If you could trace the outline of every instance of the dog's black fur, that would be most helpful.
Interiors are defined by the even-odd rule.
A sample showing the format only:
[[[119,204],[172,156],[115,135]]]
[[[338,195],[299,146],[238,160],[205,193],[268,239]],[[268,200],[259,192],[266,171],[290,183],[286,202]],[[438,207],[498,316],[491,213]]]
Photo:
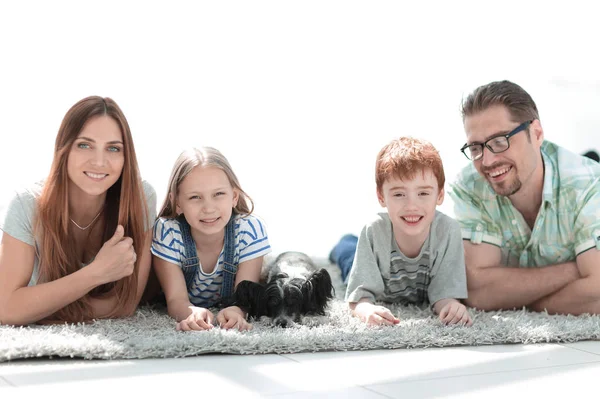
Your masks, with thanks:
[[[310,315],[324,315],[328,302],[335,296],[330,276],[326,269],[317,270],[316,266],[306,254],[298,252],[284,252],[277,257],[275,261],[263,268],[261,278],[261,283],[256,283],[246,280],[239,283],[234,293],[229,300],[229,305],[238,306],[247,312],[249,316],[257,319],[263,316],[269,317],[276,326],[286,327],[301,321],[301,316]]]

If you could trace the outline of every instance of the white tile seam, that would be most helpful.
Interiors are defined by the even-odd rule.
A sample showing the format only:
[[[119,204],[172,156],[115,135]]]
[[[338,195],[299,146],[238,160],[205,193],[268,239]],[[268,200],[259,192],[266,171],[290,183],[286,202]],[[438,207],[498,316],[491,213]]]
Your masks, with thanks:
[[[8,380],[2,376],[0,374],[0,380],[6,384],[7,385],[11,387],[15,387],[15,385]]]
[[[467,377],[482,376],[487,375],[509,373],[511,372],[522,371],[538,370],[543,369],[556,369],[579,365],[584,365],[597,363],[600,364],[600,360],[598,361],[571,363],[559,365],[551,366],[540,367],[524,368],[520,368],[498,371],[487,372],[483,373],[465,374],[461,374],[449,376],[438,377],[422,378],[408,379],[399,381],[395,381],[387,383],[382,383],[368,384],[364,387],[381,386],[391,384],[400,384],[417,382],[424,381],[428,381],[448,379],[455,378]]]
[[[598,356],[600,357],[600,353],[592,352],[588,350],[582,349],[578,347],[574,346],[569,346],[569,345],[574,343],[566,344],[568,343],[566,343],[559,344],[559,345],[565,348],[577,350],[582,352]],[[582,342],[587,342],[585,341],[579,341]]]

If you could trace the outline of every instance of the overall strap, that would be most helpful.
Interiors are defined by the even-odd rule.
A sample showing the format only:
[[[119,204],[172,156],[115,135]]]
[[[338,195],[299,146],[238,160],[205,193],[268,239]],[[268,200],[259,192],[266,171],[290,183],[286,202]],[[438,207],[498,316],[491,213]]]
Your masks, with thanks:
[[[199,264],[199,259],[197,255],[196,245],[192,235],[190,226],[182,212],[182,214],[177,217],[181,229],[181,233],[185,250],[186,257],[182,261],[182,267],[188,291],[191,287],[198,270]]]
[[[225,229],[224,245],[223,282],[221,292],[221,299],[227,298],[233,294],[236,274],[237,273],[238,265],[234,263],[235,241],[235,214],[232,215]]]

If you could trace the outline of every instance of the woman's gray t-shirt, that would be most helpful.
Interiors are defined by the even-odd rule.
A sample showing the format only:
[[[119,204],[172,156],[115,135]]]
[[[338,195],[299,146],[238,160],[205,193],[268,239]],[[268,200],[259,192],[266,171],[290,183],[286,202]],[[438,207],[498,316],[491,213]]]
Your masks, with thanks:
[[[28,285],[31,286],[36,284],[39,276],[39,261],[38,257],[39,243],[35,238],[33,232],[34,220],[36,209],[36,202],[40,195],[43,187],[43,183],[37,183],[30,187],[17,191],[9,202],[0,219],[0,230],[9,235],[35,248],[34,263],[34,269]],[[152,228],[156,217],[156,193],[153,187],[147,181],[142,182],[145,197],[148,205],[148,220],[145,226],[146,231]]]

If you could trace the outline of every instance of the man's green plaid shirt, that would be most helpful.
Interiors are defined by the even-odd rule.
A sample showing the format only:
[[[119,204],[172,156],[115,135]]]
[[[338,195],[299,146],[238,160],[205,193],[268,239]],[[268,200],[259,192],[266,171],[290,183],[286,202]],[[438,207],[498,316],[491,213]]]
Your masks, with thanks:
[[[574,261],[577,255],[591,248],[600,249],[600,164],[587,158],[571,152],[551,142],[544,141],[541,148],[545,170],[542,203],[532,232],[523,218],[507,197],[496,195],[484,178],[478,174],[473,164],[465,167],[451,186],[450,195],[454,202],[455,218],[460,222],[463,239],[468,240],[475,244],[483,242],[495,245],[502,249],[502,263],[509,266],[534,267],[556,264],[568,261]]]

